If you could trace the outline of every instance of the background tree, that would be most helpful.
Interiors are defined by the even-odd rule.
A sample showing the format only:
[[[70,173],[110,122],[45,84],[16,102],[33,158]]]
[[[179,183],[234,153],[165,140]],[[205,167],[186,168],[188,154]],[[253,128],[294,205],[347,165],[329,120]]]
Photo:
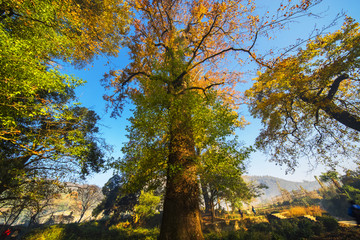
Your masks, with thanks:
[[[101,190],[98,186],[94,185],[83,185],[76,189],[77,195],[76,193],[75,206],[72,207],[74,211],[79,213],[79,218],[77,221],[79,224],[85,215],[87,213],[86,212],[96,207],[99,202],[103,199],[103,196]]]
[[[352,200],[359,204],[360,202],[360,172],[358,167],[356,170],[348,170],[345,175],[341,176],[342,187],[348,194],[351,200]]]
[[[48,211],[52,206],[54,201],[60,193],[64,191],[63,186],[59,182],[51,180],[42,179],[38,179],[31,182],[27,187],[27,191],[32,193],[30,198],[27,202],[26,207],[28,218],[28,226],[37,225],[42,223],[41,220],[48,216]],[[30,194],[23,194],[24,196],[28,196]]]
[[[118,175],[115,175],[109,179],[102,189],[102,191],[104,198],[97,207],[93,210],[92,215],[95,217],[102,213],[103,214],[110,217],[110,223],[117,223],[125,217],[129,216],[130,211],[132,211],[135,205],[138,201],[138,194],[134,193],[128,193],[125,189],[124,183],[124,179]]]
[[[337,189],[338,190],[341,192],[342,192],[341,188],[341,184],[339,182],[339,173],[333,170],[331,170],[324,173],[320,176],[321,181],[326,182],[332,182]]]
[[[20,220],[30,226],[40,224],[43,219],[49,215],[48,210],[52,207],[53,201],[59,193],[64,191],[63,185],[55,180],[32,178],[32,179],[21,185],[15,190],[11,191],[7,191],[7,199],[0,201],[1,217],[4,223],[1,227],[0,231],[4,231],[7,226],[17,223],[18,224]]]
[[[0,143],[3,147],[0,151],[1,160],[0,193],[0,200],[6,200],[15,196],[12,192],[18,192],[22,185],[26,186],[34,179],[38,178],[57,179],[68,179],[80,175],[85,176],[94,171],[98,172],[103,167],[105,162],[103,150],[100,150],[99,143],[103,144],[97,140],[96,135],[98,130],[96,123],[98,118],[94,112],[80,107],[74,108],[65,110],[60,114],[67,114],[62,117],[58,116],[38,117],[33,117],[29,119],[18,120],[18,123],[22,122],[22,133],[16,142],[1,140]],[[68,173],[73,171],[73,175]]]
[[[202,192],[204,196],[205,203],[205,207],[208,207],[213,221],[215,217],[215,205],[218,199],[224,200],[232,203],[232,207],[236,208],[240,207],[242,201],[250,200],[251,198],[255,196],[254,191],[244,180],[242,176],[245,171],[244,161],[248,156],[251,150],[250,149],[240,148],[236,140],[223,143],[220,143],[213,148],[207,149],[205,153],[201,155],[203,164],[201,166],[199,171],[200,173]]]
[[[348,170],[345,175],[341,175],[337,172],[333,170],[328,171],[322,174],[320,177],[324,182],[328,182],[332,183],[331,185],[322,191],[323,198],[321,201],[322,206],[330,213],[334,216],[345,218],[349,218],[348,213],[349,202],[350,200],[354,201],[358,204],[360,200],[360,192],[359,169],[357,168],[354,170]]]
[[[259,148],[269,153],[271,160],[288,166],[289,170],[293,170],[299,159],[306,156],[314,158],[319,162],[325,163],[333,167],[345,158],[354,160],[358,159],[359,148],[358,146],[360,125],[359,102],[359,62],[360,44],[359,25],[352,18],[347,18],[341,30],[322,36],[318,36],[313,40],[309,41],[304,49],[298,51],[297,55],[281,58],[273,65],[268,67],[255,81],[253,87],[246,93],[250,100],[250,110],[253,116],[261,119],[264,127],[257,139],[257,144]]]
[[[161,228],[160,239],[202,239],[199,211],[198,159],[195,152],[195,138],[193,126],[194,107],[199,96],[214,88],[219,99],[228,104],[233,104],[234,84],[238,83],[240,78],[239,72],[226,71],[224,67],[226,63],[225,55],[235,57],[236,53],[244,53],[259,61],[252,51],[257,37],[262,33],[259,29],[265,26],[269,28],[273,25],[266,23],[258,26],[259,18],[251,13],[255,6],[250,2],[245,4],[241,1],[147,1],[135,0],[130,2],[138,17],[135,21],[135,27],[133,33],[128,40],[131,62],[128,67],[120,71],[112,71],[105,76],[106,87],[115,89],[114,94],[104,97],[109,100],[114,108],[113,116],[120,113],[123,108],[125,98],[129,97],[133,101],[143,98],[142,102],[148,102],[152,104],[151,110],[165,112],[167,121],[168,151],[167,157],[151,162],[147,171],[143,171],[149,175],[166,170],[166,191],[164,197],[164,213]],[[285,18],[301,12],[309,7],[310,1],[304,1],[303,4],[289,6],[289,13]],[[154,168],[155,164],[163,168]],[[160,136],[152,135],[155,139]],[[145,105],[139,106],[142,110]]]

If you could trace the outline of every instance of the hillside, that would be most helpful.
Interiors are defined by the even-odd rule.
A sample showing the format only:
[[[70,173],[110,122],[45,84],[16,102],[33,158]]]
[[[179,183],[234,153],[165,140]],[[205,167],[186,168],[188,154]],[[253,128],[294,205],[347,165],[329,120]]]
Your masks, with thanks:
[[[79,221],[82,210],[87,211],[82,219],[84,221],[91,219],[91,211],[100,203],[104,196],[102,195],[100,187],[92,185],[82,185],[71,183],[67,183],[67,191],[58,195],[48,203],[43,212],[38,215],[38,223],[42,223],[51,221],[55,223],[60,222],[67,223],[65,222]],[[269,187],[263,190],[263,195],[261,196],[251,203],[255,205],[267,203],[271,201],[275,197],[281,195],[278,185],[282,188],[290,192],[293,190],[298,190],[302,187],[308,191],[312,191],[321,188],[317,181],[310,181],[298,182],[288,181],[283,179],[270,176],[245,176],[245,181],[252,182],[256,184],[263,184]],[[17,224],[22,224],[27,222],[29,217],[30,212],[27,210],[22,213],[17,222]],[[84,202],[86,202],[87,208],[86,210],[82,207]],[[0,223],[4,222],[4,219],[0,218]]]
[[[281,195],[278,185],[282,188],[288,191],[296,190],[300,190],[300,186],[304,188],[305,190],[310,191],[316,190],[320,188],[319,182],[315,181],[310,181],[296,182],[290,181],[275,177],[269,176],[245,176],[245,180],[259,184],[264,184],[269,187],[268,188],[263,190],[263,195],[257,199],[257,202],[265,202],[271,200],[273,197]]]
[[[31,205],[23,209],[23,210],[14,223],[14,225],[24,224],[28,225],[30,217],[35,216],[35,224],[42,224],[46,223],[50,224],[57,223],[65,223],[81,221],[87,221],[92,218],[91,214],[93,209],[99,204],[104,197],[101,191],[101,188],[95,185],[79,184],[67,182],[63,192],[52,195],[44,201],[40,202],[33,202],[38,204],[36,208]],[[6,223],[6,217],[10,214],[8,211],[9,209],[5,207],[0,207],[0,225]]]

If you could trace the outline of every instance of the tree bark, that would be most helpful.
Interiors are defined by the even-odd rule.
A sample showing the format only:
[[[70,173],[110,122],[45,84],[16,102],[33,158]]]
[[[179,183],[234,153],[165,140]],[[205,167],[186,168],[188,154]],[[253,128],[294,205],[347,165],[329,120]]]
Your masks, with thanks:
[[[205,209],[205,213],[207,214],[211,213],[210,199],[207,185],[202,182],[201,184],[203,197],[204,199]]]
[[[204,239],[202,234],[200,216],[199,202],[200,196],[199,185],[197,175],[197,167],[195,151],[195,147],[191,123],[191,113],[187,103],[181,101],[181,104],[177,103],[170,111],[170,138],[166,190],[163,211],[163,216],[160,233],[160,240],[199,240]]]
[[[212,197],[210,201],[210,205],[211,219],[212,223],[214,223],[216,217],[215,210],[215,205],[213,200]]]

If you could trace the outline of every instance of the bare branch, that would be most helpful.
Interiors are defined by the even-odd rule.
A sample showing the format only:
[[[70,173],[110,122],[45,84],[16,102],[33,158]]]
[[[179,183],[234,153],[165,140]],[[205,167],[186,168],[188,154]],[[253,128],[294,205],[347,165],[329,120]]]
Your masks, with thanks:
[[[208,32],[203,36],[198,45],[193,52],[193,56],[192,57],[188,63],[188,67],[191,64],[196,57],[196,55],[198,51],[207,37],[209,36],[211,32],[214,27],[218,17],[218,15],[216,15],[212,24],[211,27],[210,27]]]

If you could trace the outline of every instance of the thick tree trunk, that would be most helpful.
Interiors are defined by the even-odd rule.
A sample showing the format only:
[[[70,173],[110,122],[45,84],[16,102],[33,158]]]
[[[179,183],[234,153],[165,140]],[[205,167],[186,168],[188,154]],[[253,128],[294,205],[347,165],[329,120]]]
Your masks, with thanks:
[[[189,109],[188,110],[186,104],[180,104],[181,108],[175,107],[170,114],[170,141],[167,178],[163,217],[161,227],[160,236],[160,240],[194,240],[203,239],[201,227],[199,204],[199,198],[200,194],[196,168],[196,159],[194,142],[191,125],[191,117]]]
[[[199,200],[198,190],[196,187],[196,178],[192,178],[193,171],[193,167],[187,167],[187,169],[179,176],[172,178],[167,181],[166,192],[164,204],[164,212],[161,227],[160,236],[160,240],[194,240],[203,239],[200,221]]]

